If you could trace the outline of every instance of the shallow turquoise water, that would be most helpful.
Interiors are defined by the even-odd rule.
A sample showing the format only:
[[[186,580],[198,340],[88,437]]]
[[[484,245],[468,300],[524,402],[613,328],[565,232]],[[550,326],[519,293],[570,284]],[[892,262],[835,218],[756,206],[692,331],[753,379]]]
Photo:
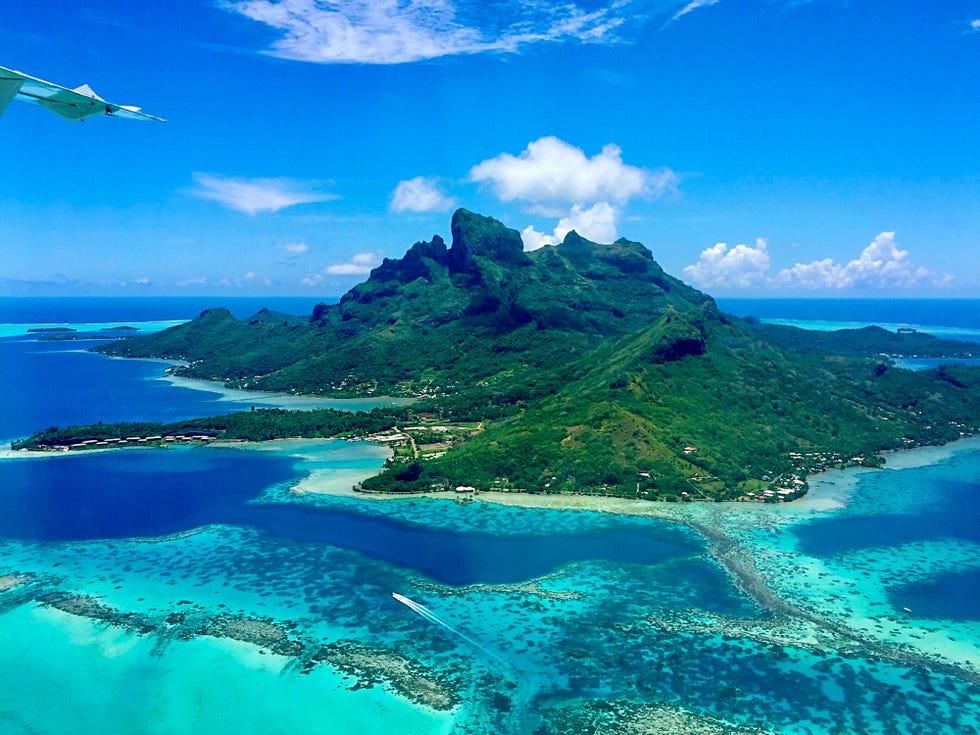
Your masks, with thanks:
[[[769,515],[769,508],[695,509],[742,542],[784,597],[831,620],[857,618],[870,625],[898,619],[902,632],[864,631],[861,643],[803,620],[784,620],[759,608],[704,550],[643,564],[596,560],[562,566],[529,584],[446,587],[409,568],[320,543],[289,541],[239,526],[211,526],[190,535],[163,539],[121,539],[51,544],[7,540],[1,547],[5,570],[35,574],[34,583],[0,594],[0,603],[34,585],[35,599],[8,607],[0,640],[0,660],[17,664],[29,649],[65,664],[48,669],[33,662],[4,669],[9,685],[27,675],[33,692],[51,692],[69,672],[99,671],[98,702],[124,701],[117,720],[101,715],[91,721],[103,732],[131,732],[140,715],[130,703],[147,701],[147,680],[171,694],[153,705],[157,720],[197,731],[239,727],[240,722],[274,723],[274,711],[288,706],[293,733],[323,717],[322,698],[308,697],[312,680],[321,682],[340,733],[364,733],[357,719],[369,691],[380,717],[418,723],[416,732],[522,732],[523,723],[560,722],[553,708],[573,703],[616,702],[680,707],[744,728],[762,724],[779,732],[960,733],[979,726],[976,684],[930,666],[883,657],[874,641],[930,629],[976,647],[976,625],[956,627],[955,622],[912,620],[891,608],[861,607],[888,599],[884,566],[914,562],[918,545],[850,549],[826,558],[806,555],[798,546],[799,526],[832,522],[836,512]],[[383,686],[347,692],[359,677],[321,665],[302,675],[302,657],[326,642],[350,641],[407,656],[434,671],[459,692],[463,702],[449,714],[413,707]],[[384,503],[335,497],[320,502],[354,505],[381,518],[430,522],[435,528],[467,527],[476,515],[515,534],[543,528],[555,533],[610,531],[663,522],[598,514],[467,505],[440,499]],[[284,626],[307,653],[293,659],[258,653],[259,647],[193,633],[215,615],[258,616]],[[142,635],[42,606],[37,599],[55,590],[85,595],[154,627]],[[53,733],[78,712],[69,700],[52,713],[40,695],[21,699],[12,710],[22,726]],[[861,482],[849,492],[855,513],[874,503],[875,483]],[[247,702],[208,696],[212,671],[220,671],[228,691],[243,692]],[[395,590],[426,606],[444,625],[420,617],[391,598]],[[176,611],[188,616],[180,625],[163,624]],[[861,479],[903,475],[904,471],[863,475]],[[969,543],[946,540],[960,545],[969,568]],[[767,553],[779,562],[772,569],[764,562]]]

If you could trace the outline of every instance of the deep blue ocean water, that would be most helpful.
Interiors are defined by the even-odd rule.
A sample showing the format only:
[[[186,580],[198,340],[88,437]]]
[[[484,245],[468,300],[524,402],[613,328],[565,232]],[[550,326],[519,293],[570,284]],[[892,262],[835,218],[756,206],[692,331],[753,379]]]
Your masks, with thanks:
[[[0,384],[6,388],[0,417],[0,442],[18,438],[44,428],[105,421],[141,420],[165,422],[242,410],[243,406],[218,402],[219,395],[171,385],[159,380],[164,368],[153,361],[115,360],[87,352],[99,340],[51,341],[45,333],[27,334],[16,325],[75,324],[106,324],[142,327],[145,323],[194,319],[204,309],[223,306],[242,319],[264,308],[296,315],[309,315],[320,299],[312,298],[47,298],[28,299],[0,297],[0,325],[7,325],[10,336],[0,337]],[[97,332],[84,336],[99,336]]]
[[[820,558],[830,558],[871,549],[884,551],[909,545],[949,540],[980,550],[980,458],[968,452],[931,466],[873,473],[862,477],[862,493],[839,512],[793,526],[792,530],[804,554]],[[960,570],[939,572],[927,578],[893,586],[888,592],[895,609],[910,608],[918,617],[942,620],[980,620],[980,555],[977,565]]]
[[[867,507],[857,503],[842,512],[797,526],[794,530],[800,541],[800,548],[809,555],[827,557],[860,549],[901,545],[940,538],[951,538],[980,544],[980,476],[952,474],[936,467],[920,470],[903,470],[903,482],[916,482],[929,498],[921,507],[909,507],[898,513],[881,506]],[[884,493],[894,492],[894,474],[887,471],[862,479],[873,492]],[[976,473],[975,465],[966,466],[959,461],[955,467]],[[917,475],[914,480],[908,475]]]
[[[219,395],[175,386],[160,379],[166,365],[153,361],[112,359],[86,350],[99,342],[43,341],[26,337],[0,337],[0,384],[6,387],[0,412],[0,441],[18,438],[52,426],[133,420],[170,422],[195,417],[220,414],[243,409],[241,405],[218,402]]]
[[[571,562],[595,560],[654,565],[670,558],[696,556],[705,549],[692,535],[665,523],[619,524],[614,528],[592,528],[578,532],[493,534],[427,527],[345,509],[291,503],[255,502],[268,488],[295,480],[294,460],[280,455],[219,448],[178,448],[167,451],[134,449],[107,453],[0,462],[0,538],[46,543],[168,536],[219,523],[252,529],[289,543],[315,543],[350,550],[426,575],[434,580],[452,585],[515,583],[539,577]]]

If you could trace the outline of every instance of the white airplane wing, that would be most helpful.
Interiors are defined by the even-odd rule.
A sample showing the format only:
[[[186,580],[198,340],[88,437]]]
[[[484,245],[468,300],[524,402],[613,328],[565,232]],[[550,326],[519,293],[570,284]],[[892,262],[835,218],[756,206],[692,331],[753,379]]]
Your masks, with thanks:
[[[72,121],[83,121],[89,118],[103,115],[133,119],[164,121],[163,119],[143,112],[137,107],[109,103],[96,94],[87,84],[73,89],[60,86],[5,67],[0,67],[0,117],[4,113],[11,101],[15,99],[36,104],[51,110],[63,118]]]

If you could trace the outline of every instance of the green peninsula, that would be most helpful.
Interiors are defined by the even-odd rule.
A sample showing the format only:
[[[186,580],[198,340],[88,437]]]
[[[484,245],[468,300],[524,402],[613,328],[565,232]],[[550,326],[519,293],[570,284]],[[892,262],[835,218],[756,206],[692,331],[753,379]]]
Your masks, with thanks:
[[[571,231],[561,244],[525,253],[519,233],[490,218],[459,209],[452,218],[452,245],[437,236],[413,245],[402,259],[388,259],[335,304],[318,304],[308,319],[264,310],[242,321],[220,308],[206,311],[193,321],[153,335],[120,339],[97,349],[116,356],[169,358],[183,361],[178,374],[220,381],[234,387],[333,396],[408,395],[418,398],[409,418],[424,432],[439,424],[471,422],[480,427],[436,452],[402,451],[380,475],[365,482],[365,489],[398,492],[469,486],[531,492],[578,492],[658,499],[784,499],[804,493],[807,473],[842,464],[881,465],[880,451],[950,441],[980,428],[980,369],[955,364],[920,373],[892,367],[892,355],[977,357],[977,346],[873,328],[819,334],[742,319],[720,312],[712,298],[664,272],[644,245],[623,239],[611,244],[594,244]],[[301,425],[286,412],[275,419]]]

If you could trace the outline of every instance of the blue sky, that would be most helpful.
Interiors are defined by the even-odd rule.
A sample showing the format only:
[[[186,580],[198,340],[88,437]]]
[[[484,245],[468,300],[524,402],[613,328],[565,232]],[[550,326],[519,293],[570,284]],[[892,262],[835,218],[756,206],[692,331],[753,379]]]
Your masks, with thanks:
[[[980,296],[980,0],[909,2],[841,0],[503,0],[495,3],[466,0],[175,0],[169,3],[4,0],[0,23],[0,64],[71,88],[86,82],[112,103],[135,104],[168,120],[165,124],[99,118],[71,124],[38,107],[14,102],[0,120],[5,143],[0,176],[0,295],[340,295],[385,257],[400,257],[414,241],[448,233],[451,212],[460,206],[490,215],[521,231],[528,249],[559,240],[569,228],[603,243],[622,236],[645,243],[667,270],[719,296]]]

